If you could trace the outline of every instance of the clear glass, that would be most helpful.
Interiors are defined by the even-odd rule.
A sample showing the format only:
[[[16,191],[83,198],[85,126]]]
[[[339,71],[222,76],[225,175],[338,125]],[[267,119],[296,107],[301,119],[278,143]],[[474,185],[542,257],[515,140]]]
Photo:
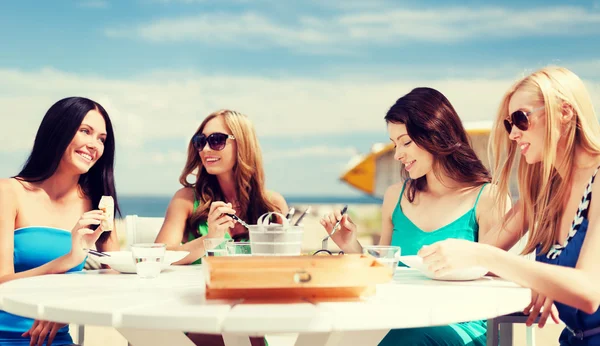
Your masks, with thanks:
[[[227,251],[229,256],[251,256],[251,246],[249,242],[228,242],[226,245]]]
[[[131,250],[136,269],[137,275],[142,278],[155,278],[160,274],[163,264],[166,251],[166,244],[156,243],[142,243],[140,244],[134,244],[131,246]]]
[[[248,229],[249,231],[249,238],[252,248],[252,254],[255,256],[300,256],[302,248],[304,230],[303,226],[292,226],[284,227],[279,224],[271,224],[269,225],[250,225]]]
[[[203,241],[205,249],[205,256],[209,257],[218,256],[228,256],[228,251],[226,245],[227,244],[234,241],[232,239],[218,238],[204,238]]]
[[[401,254],[401,248],[398,246],[383,246],[363,246],[363,253],[370,255],[376,258],[378,262],[379,262],[391,269],[393,272],[397,267],[399,262],[399,258]]]

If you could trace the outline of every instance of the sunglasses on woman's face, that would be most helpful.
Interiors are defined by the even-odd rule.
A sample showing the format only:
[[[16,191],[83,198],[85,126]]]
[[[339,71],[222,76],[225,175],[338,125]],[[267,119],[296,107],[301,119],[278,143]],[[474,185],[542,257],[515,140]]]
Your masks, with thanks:
[[[534,112],[541,110],[545,108],[544,106],[537,108],[527,112],[520,110],[516,111],[511,114],[510,119],[504,119],[504,125],[508,133],[510,134],[512,130],[513,125],[522,131],[527,131],[529,127],[529,116]]]
[[[197,134],[192,138],[192,142],[196,150],[200,151],[204,148],[207,142],[211,150],[219,151],[224,149],[226,145],[227,139],[236,139],[233,135],[226,134],[216,132],[218,133],[213,133],[207,136],[203,134]]]

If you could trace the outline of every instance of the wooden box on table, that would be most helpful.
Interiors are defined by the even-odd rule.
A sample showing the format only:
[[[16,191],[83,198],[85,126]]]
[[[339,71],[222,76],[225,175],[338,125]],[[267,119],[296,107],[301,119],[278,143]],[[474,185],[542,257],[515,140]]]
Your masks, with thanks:
[[[380,263],[372,256],[349,254],[351,255],[313,256],[238,256],[208,257],[203,259],[203,267],[206,283],[206,299],[264,299],[297,298],[313,299],[318,298],[348,298],[369,295],[374,293],[376,284],[390,282],[393,276],[393,271],[388,267]]]

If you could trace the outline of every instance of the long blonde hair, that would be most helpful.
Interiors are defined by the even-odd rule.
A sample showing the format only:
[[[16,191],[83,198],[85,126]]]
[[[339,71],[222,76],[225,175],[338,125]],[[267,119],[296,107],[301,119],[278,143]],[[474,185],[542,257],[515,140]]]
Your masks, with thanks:
[[[511,171],[518,145],[508,137],[503,122],[509,115],[508,105],[515,92],[519,90],[531,93],[537,102],[543,102],[545,107],[546,127],[542,162],[528,164],[522,156],[518,159],[518,190],[524,217],[521,233],[528,229],[530,234],[522,254],[532,253],[541,244],[541,253],[547,253],[558,240],[560,219],[564,211],[563,203],[568,196],[570,187],[568,181],[572,174],[575,149],[578,147],[589,153],[600,154],[600,126],[595,114],[589,93],[580,78],[569,70],[561,67],[551,66],[539,70],[516,82],[503,97],[491,134],[490,145],[492,152],[494,172],[493,183],[498,185],[499,191],[497,198],[498,205],[506,205]],[[557,134],[556,128],[560,128],[562,111],[565,104],[572,108],[573,118],[562,134]],[[557,162],[557,142],[562,135],[567,139],[563,162]],[[563,178],[557,173],[565,172]]]
[[[266,196],[263,162],[260,148],[253,125],[246,115],[230,110],[219,110],[206,117],[197,130],[194,135],[201,133],[208,122],[217,117],[221,116],[234,136],[237,147],[237,153],[236,162],[233,169],[239,206],[239,216],[249,223],[256,223],[259,216],[267,212],[279,210]],[[184,187],[194,188],[196,198],[199,202],[198,207],[189,218],[187,224],[187,231],[195,233],[198,237],[198,225],[207,220],[212,201],[222,201],[224,197],[216,176],[209,174],[203,165],[198,153],[191,139],[188,145],[187,160],[179,180]],[[191,183],[186,180],[190,174],[196,175],[196,181]]]

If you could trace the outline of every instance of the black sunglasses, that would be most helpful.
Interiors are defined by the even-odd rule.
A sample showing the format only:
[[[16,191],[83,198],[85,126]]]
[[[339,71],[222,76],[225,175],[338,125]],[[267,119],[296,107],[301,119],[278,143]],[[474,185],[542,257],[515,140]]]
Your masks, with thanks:
[[[213,133],[207,136],[203,134],[197,134],[192,138],[192,142],[196,150],[200,151],[204,148],[207,142],[211,150],[219,151],[224,149],[226,145],[227,139],[234,139],[236,138],[232,135],[221,133]]]
[[[504,124],[505,128],[510,135],[513,125],[522,131],[527,131],[529,127],[529,115],[537,111],[541,110],[545,108],[543,105],[542,107],[536,108],[528,112],[520,110],[516,111],[511,114],[510,119],[505,119]]]

